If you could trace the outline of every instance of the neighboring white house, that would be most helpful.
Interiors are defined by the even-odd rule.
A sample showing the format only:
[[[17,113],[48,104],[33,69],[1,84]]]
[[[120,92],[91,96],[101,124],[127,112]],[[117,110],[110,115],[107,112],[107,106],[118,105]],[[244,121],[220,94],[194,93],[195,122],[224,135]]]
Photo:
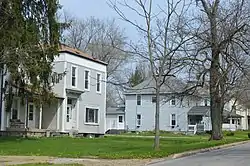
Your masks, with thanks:
[[[207,94],[209,94],[207,90],[202,89],[199,93],[195,93],[191,94],[183,93],[187,87],[183,82],[175,78],[169,78],[165,84],[162,87],[160,91],[160,130],[171,131],[180,131],[184,132],[197,130],[197,125],[201,124],[203,126],[203,130],[211,130],[210,105],[209,98]],[[151,87],[154,87],[154,81],[151,79],[147,79],[147,80],[138,85],[125,93],[125,111],[126,127],[128,130],[139,131],[154,130],[155,124],[155,104],[156,100],[155,95],[155,90]],[[225,109],[224,113],[224,117],[227,117],[222,127],[226,130],[231,130],[242,129],[241,121],[242,117],[234,112],[227,111],[230,109]]]
[[[110,131],[111,130],[125,130],[125,108],[124,106],[120,106],[118,107],[108,107],[106,113],[106,132]]]
[[[66,75],[53,78],[56,83],[53,87],[53,90],[57,97],[56,103],[50,105],[44,105],[40,108],[34,105],[31,100],[22,104],[19,98],[15,97],[14,99],[12,108],[10,112],[5,112],[5,103],[2,104],[1,119],[1,131],[10,130],[17,127],[22,128],[26,127],[30,130],[43,129],[61,132],[66,132],[75,131],[79,133],[101,134],[105,134],[106,117],[106,76],[107,64],[92,57],[78,50],[69,47],[65,45],[61,45],[60,49],[60,53],[58,57],[55,56],[53,73],[62,73],[66,70]],[[5,82],[8,78],[8,74],[3,78]]]

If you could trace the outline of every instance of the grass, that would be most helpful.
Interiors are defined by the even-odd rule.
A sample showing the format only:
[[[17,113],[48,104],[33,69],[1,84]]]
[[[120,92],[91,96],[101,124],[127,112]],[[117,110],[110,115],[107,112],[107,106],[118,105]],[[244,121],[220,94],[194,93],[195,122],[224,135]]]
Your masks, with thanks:
[[[218,141],[208,141],[209,136],[193,136],[185,137],[181,136],[172,138],[171,137],[165,138],[161,138],[161,148],[158,152],[153,150],[153,138],[121,137],[110,137],[90,139],[84,138],[70,138],[66,137],[60,138],[32,138],[28,139],[20,138],[0,138],[0,155],[23,155],[28,156],[32,155],[41,156],[69,157],[77,158],[82,157],[88,157],[92,156],[102,158],[116,159],[125,158],[156,158],[165,157],[171,154],[197,149],[205,148],[239,141],[248,140],[247,132],[236,132],[234,136],[225,136],[224,140]]]

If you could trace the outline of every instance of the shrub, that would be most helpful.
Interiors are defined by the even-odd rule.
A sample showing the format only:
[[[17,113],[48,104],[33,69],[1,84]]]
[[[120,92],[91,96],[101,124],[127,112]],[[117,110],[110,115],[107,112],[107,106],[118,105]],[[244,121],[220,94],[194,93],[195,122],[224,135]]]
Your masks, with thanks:
[[[248,133],[248,138],[250,138],[250,133]]]
[[[206,130],[206,134],[212,135],[210,134],[212,134],[212,130],[208,130],[207,132]]]
[[[234,136],[234,132],[233,132],[229,131],[231,132],[226,133],[226,136]]]

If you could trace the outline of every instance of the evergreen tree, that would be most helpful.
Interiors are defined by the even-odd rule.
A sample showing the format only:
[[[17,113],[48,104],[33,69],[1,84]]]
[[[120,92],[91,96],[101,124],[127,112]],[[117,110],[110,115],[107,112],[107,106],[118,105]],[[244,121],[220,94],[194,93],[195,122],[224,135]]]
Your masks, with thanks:
[[[129,83],[131,87],[133,87],[141,83],[145,80],[146,76],[146,75],[142,67],[137,66],[135,70],[131,75],[129,79]]]
[[[59,24],[56,18],[56,13],[60,6],[57,0],[2,0],[0,3],[0,69],[6,69],[10,74],[5,83],[5,92],[8,92],[6,97],[7,101],[7,106],[6,110],[9,111],[11,107],[13,95],[18,95],[23,99],[27,97],[37,104],[41,104],[50,102],[54,95],[51,90],[51,85],[49,80],[52,74],[52,64],[54,57],[58,55],[60,33],[59,32]]]

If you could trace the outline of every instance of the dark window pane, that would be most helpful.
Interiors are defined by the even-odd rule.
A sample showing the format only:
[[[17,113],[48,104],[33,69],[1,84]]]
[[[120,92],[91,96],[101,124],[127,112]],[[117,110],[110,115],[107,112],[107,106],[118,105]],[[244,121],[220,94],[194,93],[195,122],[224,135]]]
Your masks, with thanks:
[[[119,123],[123,123],[123,116],[119,116]]]
[[[72,76],[76,76],[76,67],[72,67]]]
[[[152,99],[152,103],[156,103],[156,96],[153,96]]]
[[[85,80],[85,89],[88,89],[89,87],[89,85],[88,80]]]
[[[98,111],[99,110],[95,109],[95,123],[98,123]]]
[[[31,120],[33,120],[33,116],[34,110],[33,109],[33,105],[29,105],[29,120],[33,121]]]
[[[72,77],[72,86],[76,86],[76,78],[74,77]]]
[[[141,105],[141,95],[137,95],[137,105]]]
[[[100,83],[97,83],[97,92],[100,92]]]

